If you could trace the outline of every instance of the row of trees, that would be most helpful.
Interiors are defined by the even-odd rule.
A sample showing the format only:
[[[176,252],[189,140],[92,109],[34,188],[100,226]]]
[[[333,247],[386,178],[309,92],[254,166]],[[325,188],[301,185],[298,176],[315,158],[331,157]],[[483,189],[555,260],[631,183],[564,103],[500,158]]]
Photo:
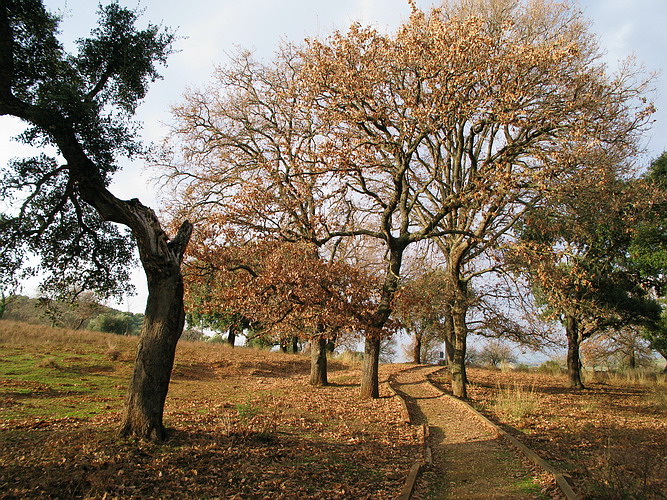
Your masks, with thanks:
[[[391,35],[356,24],[325,39],[280,47],[273,60],[263,65],[244,51],[219,70],[211,87],[189,92],[174,110],[174,126],[160,155],[154,157],[175,195],[168,206],[170,238],[151,209],[134,200],[119,200],[107,188],[120,156],[141,154],[131,116],[171,50],[172,34],[156,26],[136,29],[137,14],[113,4],[100,9],[100,25],[78,45],[77,54],[66,54],[56,36],[58,20],[37,0],[11,0],[0,3],[0,114],[18,117],[30,126],[20,139],[35,146],[55,146],[62,158],[40,157],[15,161],[4,170],[0,186],[3,198],[17,200],[0,215],[2,286],[15,282],[28,252],[38,254],[52,289],[100,288],[110,294],[123,292],[134,243],[148,280],[149,294],[135,368],[126,399],[123,433],[163,439],[162,413],[178,338],[185,320],[184,295],[191,316],[239,330],[246,327],[311,340],[314,366],[323,366],[327,342],[354,331],[366,343],[361,396],[377,397],[380,347],[402,321],[407,325],[421,308],[446,341],[455,395],[466,396],[465,355],[470,330],[524,334],[520,318],[500,313],[509,271],[527,263],[526,276],[554,311],[550,286],[560,280],[541,281],[552,270],[573,265],[561,252],[569,236],[554,232],[572,223],[549,225],[562,207],[590,205],[602,188],[624,184],[654,107],[646,99],[650,83],[629,64],[610,77],[600,59],[600,50],[580,13],[568,5],[534,0],[460,0],[425,13],[413,6],[409,20]],[[644,220],[643,197],[617,211]],[[577,290],[591,283],[607,289],[578,272]],[[313,383],[327,383],[320,368],[314,370]],[[577,256],[593,255],[584,240]],[[622,259],[605,268],[624,271]],[[539,258],[548,248],[550,269]],[[185,255],[187,288],[180,270]],[[579,315],[574,330],[583,332]]]
[[[391,36],[357,24],[324,40],[308,40],[303,46],[283,45],[270,63],[262,64],[243,51],[216,72],[215,82],[203,89],[190,91],[173,111],[175,121],[158,163],[173,193],[169,208],[174,219],[198,221],[187,271],[192,284],[189,307],[219,314],[221,307],[287,336],[298,335],[318,343],[349,330],[362,335],[366,346],[361,396],[376,398],[379,345],[400,323],[421,337],[427,330],[445,340],[455,395],[466,397],[465,357],[468,332],[510,336],[535,345],[537,329],[523,323],[514,311],[502,312],[501,298],[512,293],[503,281],[521,275],[540,301],[544,319],[564,319],[571,348],[569,360],[573,385],[579,386],[579,340],[622,322],[645,320],[656,314],[643,289],[623,261],[634,236],[633,220],[643,220],[653,208],[641,202],[657,196],[645,182],[630,182],[632,164],[654,107],[646,99],[649,83],[629,64],[612,77],[607,76],[597,44],[577,10],[553,3],[500,1],[456,2],[425,14],[414,7],[409,21]],[[323,268],[336,264],[340,273],[362,273],[361,286],[334,286]],[[575,263],[584,262],[596,271],[596,281]],[[582,315],[596,317],[596,325],[584,326]],[[310,248],[296,258],[287,248]],[[571,293],[570,277],[582,291]]]

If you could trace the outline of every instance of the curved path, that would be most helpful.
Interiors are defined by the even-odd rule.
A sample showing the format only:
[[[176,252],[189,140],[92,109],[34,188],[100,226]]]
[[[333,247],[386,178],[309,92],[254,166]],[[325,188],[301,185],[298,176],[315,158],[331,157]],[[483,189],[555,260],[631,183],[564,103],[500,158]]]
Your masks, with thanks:
[[[416,424],[427,424],[430,431],[430,440],[433,462],[420,477],[412,499],[526,499],[545,498],[529,467],[521,461],[514,450],[509,448],[494,432],[463,407],[445,396],[428,382],[426,377],[441,367],[419,366],[397,373],[394,378],[394,388],[406,401],[412,422]]]

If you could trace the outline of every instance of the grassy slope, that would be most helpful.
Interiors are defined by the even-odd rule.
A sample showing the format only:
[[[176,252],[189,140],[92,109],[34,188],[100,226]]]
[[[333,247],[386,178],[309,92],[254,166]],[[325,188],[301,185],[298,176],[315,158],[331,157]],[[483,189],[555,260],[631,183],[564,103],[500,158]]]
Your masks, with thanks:
[[[166,425],[172,428],[171,438],[163,446],[117,439],[114,432],[119,424],[124,390],[130,375],[137,339],[89,332],[78,332],[0,321],[0,498],[48,497],[85,498],[113,497],[226,498],[395,498],[407,471],[420,452],[415,430],[401,423],[400,406],[383,385],[383,397],[375,401],[360,401],[357,397],[358,368],[332,362],[331,387],[314,390],[307,385],[309,362],[306,357],[197,343],[180,342],[165,414]],[[386,366],[384,375],[400,367]]]

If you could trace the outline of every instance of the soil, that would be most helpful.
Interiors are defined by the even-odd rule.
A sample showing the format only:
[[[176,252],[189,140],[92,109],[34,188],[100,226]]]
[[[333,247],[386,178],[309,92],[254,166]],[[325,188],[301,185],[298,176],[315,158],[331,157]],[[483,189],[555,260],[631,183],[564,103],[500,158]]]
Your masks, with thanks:
[[[394,388],[405,398],[413,424],[428,424],[433,461],[419,480],[413,498],[418,499],[525,499],[546,498],[545,477],[527,465],[520,455],[506,444],[497,434],[461,405],[446,397],[427,381],[427,376],[435,371],[438,367],[424,366],[396,373]]]

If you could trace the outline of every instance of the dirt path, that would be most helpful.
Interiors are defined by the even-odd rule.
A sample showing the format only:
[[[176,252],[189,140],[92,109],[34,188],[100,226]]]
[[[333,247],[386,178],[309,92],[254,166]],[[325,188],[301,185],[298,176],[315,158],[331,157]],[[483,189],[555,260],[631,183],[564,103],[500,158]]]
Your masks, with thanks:
[[[514,450],[510,449],[498,436],[457,403],[444,396],[426,380],[426,376],[440,367],[427,366],[403,371],[396,375],[395,388],[406,400],[411,417],[415,424],[428,424],[430,431],[430,444],[433,456],[433,464],[422,474],[413,497],[417,499],[525,499],[545,498],[540,492],[541,488],[533,478],[533,474],[519,458]]]

